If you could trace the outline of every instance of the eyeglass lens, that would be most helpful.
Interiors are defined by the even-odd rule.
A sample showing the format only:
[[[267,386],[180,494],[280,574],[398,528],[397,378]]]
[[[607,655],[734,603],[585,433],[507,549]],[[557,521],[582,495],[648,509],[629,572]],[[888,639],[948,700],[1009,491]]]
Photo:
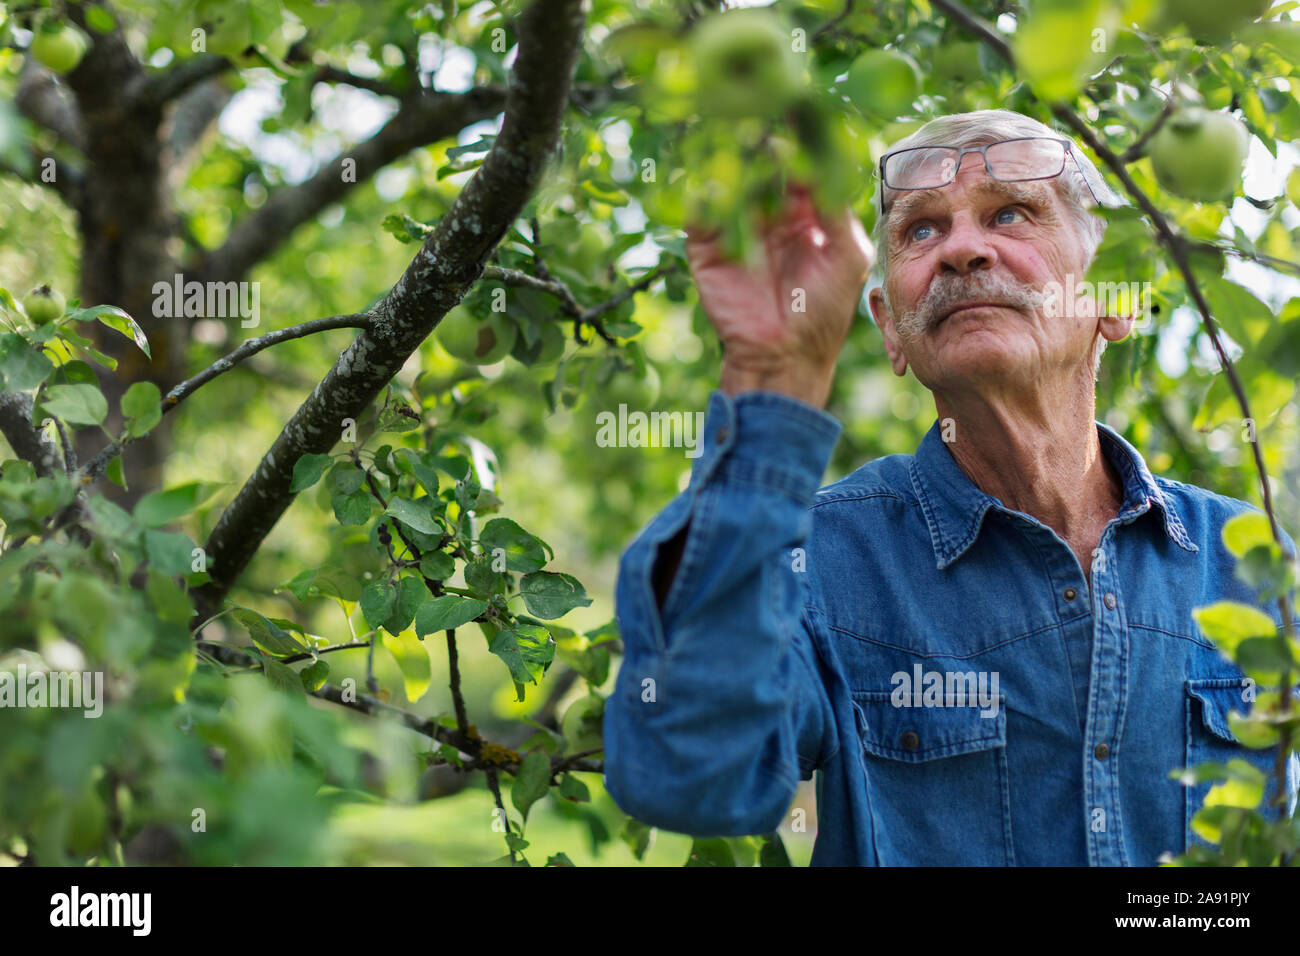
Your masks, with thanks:
[[[1013,181],[1051,177],[1063,172],[1065,156],[1064,144],[1056,140],[1041,138],[1014,140],[990,145],[985,152],[990,173],[995,179]],[[889,188],[900,189],[937,188],[953,181],[961,153],[959,149],[952,147],[919,147],[902,151],[889,157],[886,162],[884,177]]]

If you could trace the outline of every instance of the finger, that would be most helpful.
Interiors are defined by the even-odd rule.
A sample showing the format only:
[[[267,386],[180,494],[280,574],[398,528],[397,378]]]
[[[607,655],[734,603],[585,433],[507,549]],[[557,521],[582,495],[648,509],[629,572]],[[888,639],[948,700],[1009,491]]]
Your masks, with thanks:
[[[835,213],[827,214],[819,213],[818,220],[830,244],[834,247],[847,250],[853,248],[866,258],[869,266],[874,264],[876,256],[874,247],[860,219],[849,205]]]

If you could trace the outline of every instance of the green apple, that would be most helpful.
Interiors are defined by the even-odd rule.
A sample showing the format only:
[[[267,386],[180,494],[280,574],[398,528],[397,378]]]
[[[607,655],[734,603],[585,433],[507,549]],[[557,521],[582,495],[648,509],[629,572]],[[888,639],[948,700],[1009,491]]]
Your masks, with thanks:
[[[1184,24],[1195,39],[1221,40],[1238,28],[1262,16],[1272,4],[1273,0],[1165,0],[1163,22],[1166,29],[1173,24]]]
[[[588,694],[574,702],[567,710],[561,722],[561,732],[566,740],[568,753],[575,753],[598,748],[603,746],[602,724],[605,705],[604,699],[594,694]]]
[[[87,39],[81,31],[70,25],[61,24],[44,28],[37,32],[31,44],[30,51],[40,63],[56,73],[67,73],[77,66],[89,45]]]
[[[1230,197],[1240,184],[1250,136],[1244,124],[1229,114],[1196,107],[1187,107],[1179,110],[1170,117],[1152,139],[1148,151],[1157,180],[1163,189],[1180,196],[1197,201],[1216,201]]]
[[[975,41],[956,41],[942,44],[934,48],[931,63],[931,72],[934,79],[959,84],[968,83],[981,80],[984,76],[979,60],[979,43]],[[956,92],[946,88],[943,92]]]
[[[446,314],[436,329],[439,342],[448,353],[465,362],[478,365],[489,365],[500,361],[508,355],[514,345],[517,332],[515,325],[506,313],[491,313],[486,320],[479,320],[467,306],[457,305]]]
[[[42,325],[59,318],[63,315],[66,303],[63,295],[46,285],[34,289],[23,298],[22,305],[25,312],[34,325]]]
[[[102,844],[106,828],[107,818],[106,809],[93,783],[86,786],[76,801],[69,809],[67,837],[67,845],[72,852],[83,855],[94,853]],[[100,771],[102,777],[102,768],[95,768]]]
[[[791,35],[780,18],[765,9],[744,8],[711,15],[700,21],[690,34],[690,51],[696,74],[696,102],[701,113],[719,118],[763,117],[777,114],[802,91],[803,79],[801,63],[792,48]]]
[[[910,57],[896,51],[874,49],[866,51],[853,62],[849,69],[847,78],[838,87],[860,111],[881,119],[891,119],[910,111],[911,105],[921,91],[921,76],[918,66]]]

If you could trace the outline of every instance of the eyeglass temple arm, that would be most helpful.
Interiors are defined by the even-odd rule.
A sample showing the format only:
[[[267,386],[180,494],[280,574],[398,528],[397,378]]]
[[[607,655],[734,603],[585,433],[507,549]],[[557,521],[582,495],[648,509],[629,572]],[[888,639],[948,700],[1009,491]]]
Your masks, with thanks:
[[[1075,157],[1073,148],[1069,146],[1066,147],[1071,159],[1089,191],[1095,204],[1100,207],[1102,203],[1091,185],[1085,172]]]

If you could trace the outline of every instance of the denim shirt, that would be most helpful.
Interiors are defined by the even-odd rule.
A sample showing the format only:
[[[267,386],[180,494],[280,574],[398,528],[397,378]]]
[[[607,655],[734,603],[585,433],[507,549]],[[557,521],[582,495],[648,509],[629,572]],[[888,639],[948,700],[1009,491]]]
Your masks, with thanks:
[[[1280,623],[1276,604],[1263,605],[1234,574],[1235,561],[1219,537],[1224,520],[1253,506],[1183,483],[1152,476],[1140,454],[1114,431],[1097,422],[1100,446],[1122,480],[1124,503],[1097,543],[1090,584],[1072,550],[1050,527],[981,491],[957,466],[936,420],[914,455],[891,454],[817,490],[841,426],[832,416],[781,394],[713,392],[690,485],[643,529],[621,557],[616,598],[625,654],[604,718],[606,787],[622,810],[654,826],[703,837],[762,833],[785,823],[798,782],[816,776],[818,827],[812,865],[1150,865],[1199,841],[1189,825],[1210,784],[1185,788],[1169,771],[1201,762],[1245,758],[1272,776],[1274,750],[1248,750],[1235,739],[1226,715],[1251,710],[1250,681],[1199,632],[1192,609],[1223,599],[1253,603]],[[657,553],[689,521],[681,562],[660,611],[651,580]],[[1300,762],[1290,758],[1287,786],[1293,807]]]

